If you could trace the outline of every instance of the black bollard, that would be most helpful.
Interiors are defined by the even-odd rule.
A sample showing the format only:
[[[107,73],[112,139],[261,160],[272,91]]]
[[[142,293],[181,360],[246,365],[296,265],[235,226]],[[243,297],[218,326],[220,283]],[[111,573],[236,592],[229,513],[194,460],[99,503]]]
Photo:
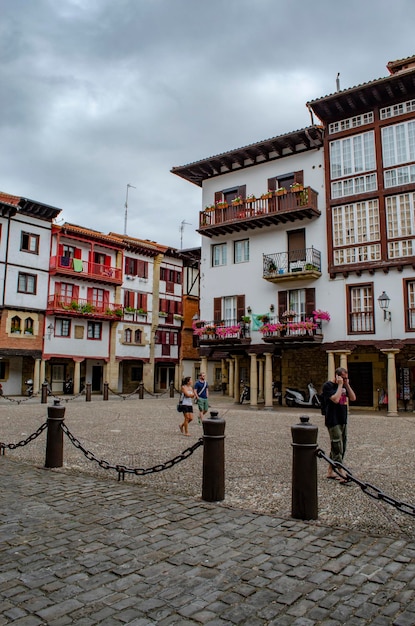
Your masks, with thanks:
[[[108,401],[108,390],[109,386],[107,382],[105,382],[103,388],[103,399],[104,401]]]
[[[47,403],[48,389],[48,384],[47,382],[43,382],[41,388],[41,403],[43,404]]]
[[[318,428],[309,423],[309,416],[300,416],[300,423],[291,427],[292,435],[293,458],[292,473],[292,517],[296,519],[307,520],[314,520],[318,518],[317,481],[317,457],[316,453]]]
[[[55,402],[53,406],[48,407],[47,430],[45,465],[46,468],[55,468],[62,467],[63,463],[63,431],[61,427],[64,420],[65,411],[65,407],[61,406],[59,399],[53,401]]]
[[[223,501],[225,496],[225,468],[224,464],[225,454],[224,446],[225,432],[225,420],[218,417],[218,411],[210,411],[210,418],[203,420],[203,439],[204,443],[203,450],[203,468],[202,491],[202,499],[208,502]]]
[[[91,402],[91,389],[92,385],[89,381],[87,384],[86,382],[86,402]]]
[[[170,382],[170,398],[173,398],[174,396],[174,382],[172,382],[174,381]]]
[[[139,389],[138,396],[139,394],[139,399],[143,399],[144,397],[144,384],[142,381],[139,385]]]

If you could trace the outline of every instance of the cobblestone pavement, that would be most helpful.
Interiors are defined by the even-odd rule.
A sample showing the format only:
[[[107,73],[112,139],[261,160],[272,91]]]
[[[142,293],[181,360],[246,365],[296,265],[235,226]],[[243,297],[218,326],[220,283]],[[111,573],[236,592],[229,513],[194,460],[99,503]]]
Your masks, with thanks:
[[[367,501],[356,486],[346,487],[319,480],[320,521],[304,522],[290,518],[285,482],[290,472],[289,425],[297,422],[298,412],[280,410],[268,412],[235,407],[220,398],[211,401],[226,417],[227,494],[223,504],[201,502],[200,450],[171,470],[118,483],[115,476],[88,460],[66,440],[64,469],[44,470],[45,434],[26,446],[8,451],[0,459],[2,498],[0,536],[0,623],[18,626],[112,625],[195,624],[218,626],[222,624],[324,626],[372,624],[402,626],[415,625],[415,543],[411,523],[395,522],[402,513],[375,510],[380,519],[391,518],[389,527],[375,520],[369,529],[359,508]],[[166,460],[199,438],[202,431],[195,418],[188,441],[180,435],[174,399],[102,403],[95,400],[89,404],[68,403],[64,423],[94,452],[108,457],[118,452],[117,462],[140,461],[140,467]],[[413,453],[412,413],[390,420],[384,415],[352,416],[351,425],[359,437],[352,438],[353,462],[363,474],[368,466],[380,481],[391,470],[390,484],[410,499],[413,492],[408,476],[407,454]],[[35,431],[46,417],[46,405],[5,406],[3,399],[0,408],[0,441],[17,442]],[[392,462],[394,444],[399,450],[400,477]],[[350,524],[352,503],[359,511],[357,523]],[[242,497],[240,490],[253,491],[257,485],[258,495]],[[269,467],[274,456],[281,456],[282,466]],[[376,437],[362,442],[363,433],[376,431]],[[370,445],[370,466],[361,454]],[[333,519],[326,512],[337,508]],[[319,466],[320,479],[327,469]],[[311,420],[322,425],[316,414]]]

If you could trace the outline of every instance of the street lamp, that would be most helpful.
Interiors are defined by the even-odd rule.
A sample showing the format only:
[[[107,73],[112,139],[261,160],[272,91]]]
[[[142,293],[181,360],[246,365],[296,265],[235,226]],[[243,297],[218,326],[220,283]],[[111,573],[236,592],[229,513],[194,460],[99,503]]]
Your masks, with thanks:
[[[387,295],[385,291],[384,290],[380,296],[379,295],[378,302],[380,307],[383,311],[384,315],[384,321],[391,321],[391,312],[387,310],[389,309],[390,299],[388,295]]]

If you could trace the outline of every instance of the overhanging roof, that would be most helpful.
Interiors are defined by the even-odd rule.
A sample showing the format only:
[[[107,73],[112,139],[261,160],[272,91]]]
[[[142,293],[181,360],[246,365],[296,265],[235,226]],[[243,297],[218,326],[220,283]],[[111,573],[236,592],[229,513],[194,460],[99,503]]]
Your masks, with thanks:
[[[392,105],[415,97],[415,68],[412,67],[387,77],[378,79],[310,101],[306,105],[312,109],[319,119],[327,123],[357,115],[379,105],[384,106]]]
[[[318,125],[314,125],[294,131],[210,157],[185,165],[171,168],[171,172],[201,187],[203,181],[218,176],[289,156],[295,154],[322,147],[323,141],[322,128]]]

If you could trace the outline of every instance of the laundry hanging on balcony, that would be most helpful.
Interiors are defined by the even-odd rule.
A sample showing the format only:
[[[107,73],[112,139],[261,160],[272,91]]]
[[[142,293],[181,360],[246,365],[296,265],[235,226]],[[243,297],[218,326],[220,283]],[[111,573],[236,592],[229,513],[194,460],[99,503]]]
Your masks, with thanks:
[[[82,272],[83,270],[83,263],[81,259],[77,259],[75,258],[72,260],[73,264],[73,268],[75,272]]]

